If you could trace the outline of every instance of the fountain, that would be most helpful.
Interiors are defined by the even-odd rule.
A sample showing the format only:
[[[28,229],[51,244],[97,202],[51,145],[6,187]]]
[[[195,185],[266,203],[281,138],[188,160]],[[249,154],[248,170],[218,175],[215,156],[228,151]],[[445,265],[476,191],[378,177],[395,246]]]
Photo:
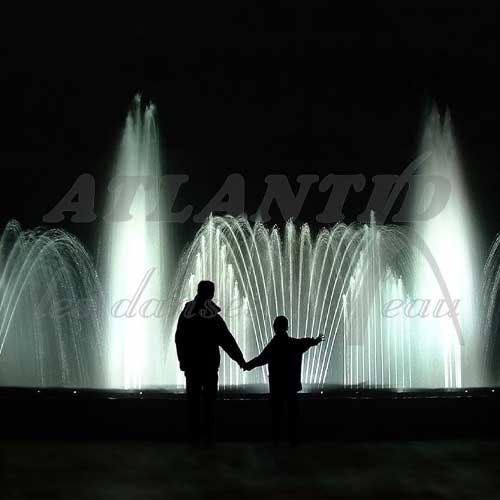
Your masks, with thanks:
[[[307,388],[318,391],[327,385],[362,388],[451,388],[484,384],[486,370],[494,383],[499,380],[497,361],[498,295],[500,288],[500,238],[495,242],[486,265],[480,305],[476,291],[480,289],[477,249],[478,235],[474,234],[449,116],[442,120],[434,110],[425,130],[422,148],[427,155],[422,171],[447,178],[451,186],[451,198],[443,211],[437,216],[409,227],[376,224],[374,213],[370,224],[340,224],[313,232],[309,226],[288,221],[282,229],[249,222],[245,217],[209,216],[179,259],[176,275],[167,289],[172,256],[162,215],[160,147],[154,106],[143,107],[140,97],[135,98],[123,131],[103,231],[102,285],[90,257],[76,238],[57,228],[22,231],[16,222],[8,223],[0,241],[0,385],[75,386],[139,389],[155,386],[182,385],[184,381],[177,362],[173,337],[178,316],[185,302],[193,298],[199,279],[212,279],[216,285],[216,301],[248,360],[262,350],[272,336],[271,324],[276,314],[289,316],[291,336],[325,335],[325,342],[305,355],[302,378]],[[267,383],[266,368],[244,373],[223,354],[219,380],[223,386],[241,386]],[[128,180],[142,180],[131,201],[128,215],[119,209]],[[414,212],[419,212],[429,198],[428,187],[421,182]],[[474,312],[481,304],[485,309],[480,323]],[[458,316],[447,313],[456,302]],[[140,311],[134,300],[141,293]],[[163,312],[160,303],[168,304]]]
[[[483,347],[482,356],[484,363],[485,383],[488,385],[498,385],[500,382],[500,338],[499,338],[500,326],[500,234],[498,234],[491,247],[487,261],[484,267],[483,276],[483,284],[481,292],[481,303],[482,307],[481,316],[480,330],[487,337]]]
[[[161,173],[158,134],[154,106],[149,104],[143,112],[140,96],[136,96],[126,122],[119,151],[114,180],[128,179],[133,182],[144,179],[138,187],[130,207],[130,218],[123,220],[110,220],[105,223],[105,249],[104,276],[107,302],[106,333],[107,343],[107,386],[121,388],[138,388],[160,384],[164,382],[165,360],[164,353],[165,339],[161,315],[151,311],[129,311],[126,306],[132,301],[138,290],[142,290],[142,299],[151,304],[164,296],[166,279],[168,256],[166,252],[164,224],[158,220],[148,220],[148,216],[160,206],[159,218],[161,221],[160,184]],[[117,188],[110,198],[108,214],[114,213],[121,193]]]
[[[413,326],[420,340],[418,346],[422,358],[426,360],[422,375],[421,385],[431,387],[461,387],[464,383],[469,386],[481,385],[481,335],[476,314],[479,304],[480,274],[478,254],[479,235],[475,233],[472,223],[474,219],[463,184],[463,177],[452,130],[450,114],[446,114],[443,121],[437,110],[433,109],[427,121],[423,136],[422,149],[428,154],[427,159],[420,169],[423,174],[444,176],[451,185],[450,197],[444,209],[430,220],[414,223],[414,229],[422,238],[435,260],[441,275],[450,293],[452,300],[457,301],[458,325],[454,325],[448,316],[416,319]],[[415,293],[417,297],[436,302],[443,297],[443,291],[428,263],[420,256],[417,260],[415,270]],[[421,184],[417,191],[416,210],[427,204],[431,186]]]
[[[49,387],[53,386],[98,387],[103,385],[102,359],[104,351],[101,320],[101,286],[91,258],[77,239],[60,229],[40,229],[23,231],[15,220],[6,225],[0,240],[0,385]]]
[[[305,383],[317,388],[327,384],[369,387],[461,387],[464,383],[470,386],[481,385],[481,346],[483,342],[475,315],[478,304],[475,294],[479,282],[475,250],[478,240],[472,229],[470,211],[462,183],[459,163],[448,113],[442,125],[438,111],[433,110],[426,126],[423,143],[425,161],[421,168],[426,174],[443,176],[451,184],[451,196],[443,211],[428,221],[415,223],[414,228],[368,225],[361,226],[338,224],[330,229],[322,228],[314,239],[307,224],[299,227],[288,221],[282,236],[277,228],[269,229],[258,223],[253,226],[244,218],[210,217],[200,230],[181,261],[174,293],[176,308],[171,314],[171,325],[184,302],[194,295],[197,281],[209,278],[216,283],[217,297],[230,328],[248,357],[256,356],[272,337],[272,319],[281,313],[289,317],[291,334],[295,336],[315,336],[320,333],[326,336],[325,344],[305,355],[302,377]],[[228,385],[266,382],[265,369],[258,374],[241,374],[225,355],[221,371],[221,381]],[[421,181],[414,213],[420,213],[432,194],[426,191],[429,186]],[[402,304],[398,314],[392,315],[386,306]],[[171,368],[170,379],[181,383],[180,373]],[[457,306],[458,317],[453,317],[452,304]],[[174,356],[171,352],[170,367],[176,367]]]
[[[244,218],[211,216],[200,230],[181,260],[174,295],[177,299],[170,323],[175,326],[173,319],[180,311],[184,302],[194,295],[198,281],[203,278],[213,280],[216,285],[216,299],[220,305],[229,327],[248,358],[256,356],[272,337],[272,321],[276,315],[285,314],[290,319],[290,331],[293,336],[315,336],[322,332],[326,338],[324,344],[306,354],[303,366],[302,380],[310,386],[319,387],[327,383],[343,385],[411,387],[411,342],[409,324],[405,317],[390,318],[382,315],[383,304],[391,299],[405,300],[408,294],[406,285],[411,259],[405,234],[396,227],[388,226],[338,224],[329,230],[323,228],[314,239],[307,223],[299,228],[291,221],[286,224],[283,236],[276,228],[269,229],[259,222],[253,226]],[[229,385],[265,383],[264,370],[244,374],[224,355],[220,377],[223,384]],[[180,382],[173,353],[170,360],[171,376]]]

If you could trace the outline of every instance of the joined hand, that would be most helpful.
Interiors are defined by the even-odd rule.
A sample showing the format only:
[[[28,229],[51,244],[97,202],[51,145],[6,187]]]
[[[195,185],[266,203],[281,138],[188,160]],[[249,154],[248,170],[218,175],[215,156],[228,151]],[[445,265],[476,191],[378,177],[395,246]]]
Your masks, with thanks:
[[[314,339],[316,345],[324,341],[324,335],[320,335]]]

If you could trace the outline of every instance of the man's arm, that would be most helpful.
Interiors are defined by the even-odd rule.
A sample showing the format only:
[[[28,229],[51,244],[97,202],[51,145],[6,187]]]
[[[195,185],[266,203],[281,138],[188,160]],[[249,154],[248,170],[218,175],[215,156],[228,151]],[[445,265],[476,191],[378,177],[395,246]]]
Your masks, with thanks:
[[[184,315],[184,310],[180,315],[178,319],[177,327],[175,335],[175,340],[177,355],[180,365],[180,370],[185,371],[187,358],[186,327],[185,322],[187,321]]]
[[[242,353],[236,341],[231,333],[228,328],[224,320],[219,316],[218,317],[220,322],[219,331],[219,346],[235,361],[242,367],[246,364]]]

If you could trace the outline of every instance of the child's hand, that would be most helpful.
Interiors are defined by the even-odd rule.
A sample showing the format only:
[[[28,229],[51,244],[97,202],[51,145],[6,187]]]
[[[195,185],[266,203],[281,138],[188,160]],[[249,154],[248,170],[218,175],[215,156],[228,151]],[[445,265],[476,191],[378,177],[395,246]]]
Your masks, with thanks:
[[[324,335],[320,335],[314,339],[315,341],[315,345],[317,345],[322,342],[324,341]]]

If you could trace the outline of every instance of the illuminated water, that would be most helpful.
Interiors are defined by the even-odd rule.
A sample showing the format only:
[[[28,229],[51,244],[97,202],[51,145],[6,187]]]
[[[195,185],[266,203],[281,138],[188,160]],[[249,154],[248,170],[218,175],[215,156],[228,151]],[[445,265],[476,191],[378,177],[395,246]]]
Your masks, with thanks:
[[[183,257],[174,293],[178,304],[175,314],[179,314],[182,303],[194,295],[198,281],[203,278],[213,280],[216,285],[216,299],[228,324],[248,360],[260,352],[272,336],[272,321],[276,315],[283,314],[289,317],[291,335],[296,336],[314,336],[323,333],[327,341],[305,355],[302,375],[304,383],[318,385],[333,383],[349,385],[411,387],[412,373],[411,337],[408,322],[404,317],[386,318],[379,313],[388,299],[407,297],[404,274],[409,268],[406,236],[395,227],[370,225],[364,226],[348,226],[340,224],[313,237],[307,224],[299,228],[290,221],[281,235],[277,228],[269,229],[261,224],[250,225],[246,219],[227,216],[209,218]],[[225,385],[266,382],[264,370],[247,373],[241,372],[235,363],[224,355],[220,377]],[[171,381],[181,381],[172,352],[169,365],[175,369],[170,372]]]
[[[425,176],[439,175],[447,178],[451,188],[450,197],[444,210],[430,220],[414,224],[415,231],[422,237],[435,260],[452,300],[457,301],[458,323],[454,324],[449,317],[416,319],[413,325],[419,339],[418,348],[425,362],[422,368],[421,386],[456,387],[478,385],[482,382],[482,348],[484,341],[479,325],[478,311],[480,304],[480,267],[477,252],[480,237],[465,189],[462,168],[454,138],[449,113],[443,118],[434,109],[427,122],[422,142],[422,150],[429,155],[420,171],[419,198],[415,207],[421,207],[428,202],[430,194],[430,184],[424,185]],[[443,295],[443,289],[426,259],[419,256],[415,270],[416,296],[431,301],[434,305]]]
[[[92,260],[78,240],[64,231],[57,229],[22,230],[16,221],[11,221],[6,226],[0,238],[0,385],[27,386],[102,386],[104,381],[103,366],[103,332],[101,322],[101,288]]]
[[[141,177],[146,180],[138,186],[131,204],[129,220],[114,221],[105,223],[105,253],[104,278],[107,303],[106,327],[107,351],[107,385],[111,387],[138,388],[144,386],[161,384],[165,379],[165,358],[163,354],[166,340],[162,320],[156,309],[156,302],[164,297],[168,257],[166,252],[164,222],[159,221],[162,215],[160,200],[160,181],[161,171],[158,133],[154,105],[149,105],[144,110],[139,95],[134,100],[133,107],[126,120],[114,176],[122,179],[127,178],[133,182]],[[108,216],[112,211],[121,192],[117,190],[110,200],[108,208]],[[158,220],[148,220],[148,215],[152,213],[158,209]],[[134,308],[134,296],[142,289],[139,303]]]
[[[488,259],[485,265],[483,274],[484,280],[481,292],[481,302],[482,306],[481,315],[481,326],[480,330],[485,336],[485,342],[481,353],[484,364],[484,383],[488,385],[500,385],[500,271],[500,232],[491,247]]]
[[[281,313],[289,317],[291,336],[325,335],[325,342],[304,356],[302,382],[320,389],[325,383],[344,386],[409,388],[474,386],[500,381],[497,332],[499,327],[500,238],[494,243],[481,279],[477,249],[480,239],[467,196],[449,117],[442,120],[435,111],[429,118],[421,145],[427,160],[420,168],[419,196],[413,211],[417,213],[432,195],[424,181],[426,175],[444,176],[451,185],[451,197],[442,213],[428,221],[405,227],[385,225],[341,225],[315,230],[289,222],[281,228],[249,223],[245,218],[210,216],[177,262],[173,262],[161,204],[161,169],[159,141],[154,106],[143,106],[138,96],[127,119],[119,148],[103,232],[102,286],[90,256],[76,238],[58,229],[22,231],[16,222],[8,223],[0,241],[0,385],[77,386],[128,388],[183,384],[184,380],[178,369],[173,338],[178,315],[185,302],[193,298],[199,279],[212,279],[216,284],[216,301],[248,360],[259,353],[272,336],[272,320]],[[244,373],[224,355],[220,373],[222,386],[267,383],[266,368]],[[148,179],[135,191],[128,219],[117,207],[123,193],[123,179]],[[445,314],[451,302],[458,301],[457,317]],[[169,267],[177,267],[176,279],[169,281]],[[147,220],[150,213],[156,212],[155,220]]]
[[[306,353],[302,377],[305,383],[319,386],[326,384],[402,387],[453,387],[480,385],[483,381],[484,336],[480,332],[477,318],[479,281],[478,259],[474,252],[478,243],[464,186],[449,116],[442,120],[437,111],[432,111],[425,129],[422,144],[425,160],[418,173],[418,196],[413,215],[417,215],[433,195],[425,181],[432,175],[443,176],[451,185],[451,195],[443,211],[426,222],[416,222],[412,229],[372,225],[358,226],[337,225],[330,229],[322,228],[315,238],[306,224],[300,227],[288,222],[282,233],[276,228],[267,228],[260,224],[250,225],[245,218],[211,217],[201,229],[182,259],[174,293],[177,309],[172,312],[172,325],[183,303],[195,294],[197,281],[209,278],[216,283],[217,297],[228,324],[248,358],[256,356],[272,337],[272,321],[275,316],[283,314],[290,318],[290,331],[293,336],[315,336],[321,333],[327,338],[323,345]],[[227,385],[266,382],[266,369],[248,374],[240,372],[235,364],[224,356],[221,374],[222,382]],[[182,383],[171,349],[169,380]],[[387,309],[390,304],[400,304],[397,310]]]

